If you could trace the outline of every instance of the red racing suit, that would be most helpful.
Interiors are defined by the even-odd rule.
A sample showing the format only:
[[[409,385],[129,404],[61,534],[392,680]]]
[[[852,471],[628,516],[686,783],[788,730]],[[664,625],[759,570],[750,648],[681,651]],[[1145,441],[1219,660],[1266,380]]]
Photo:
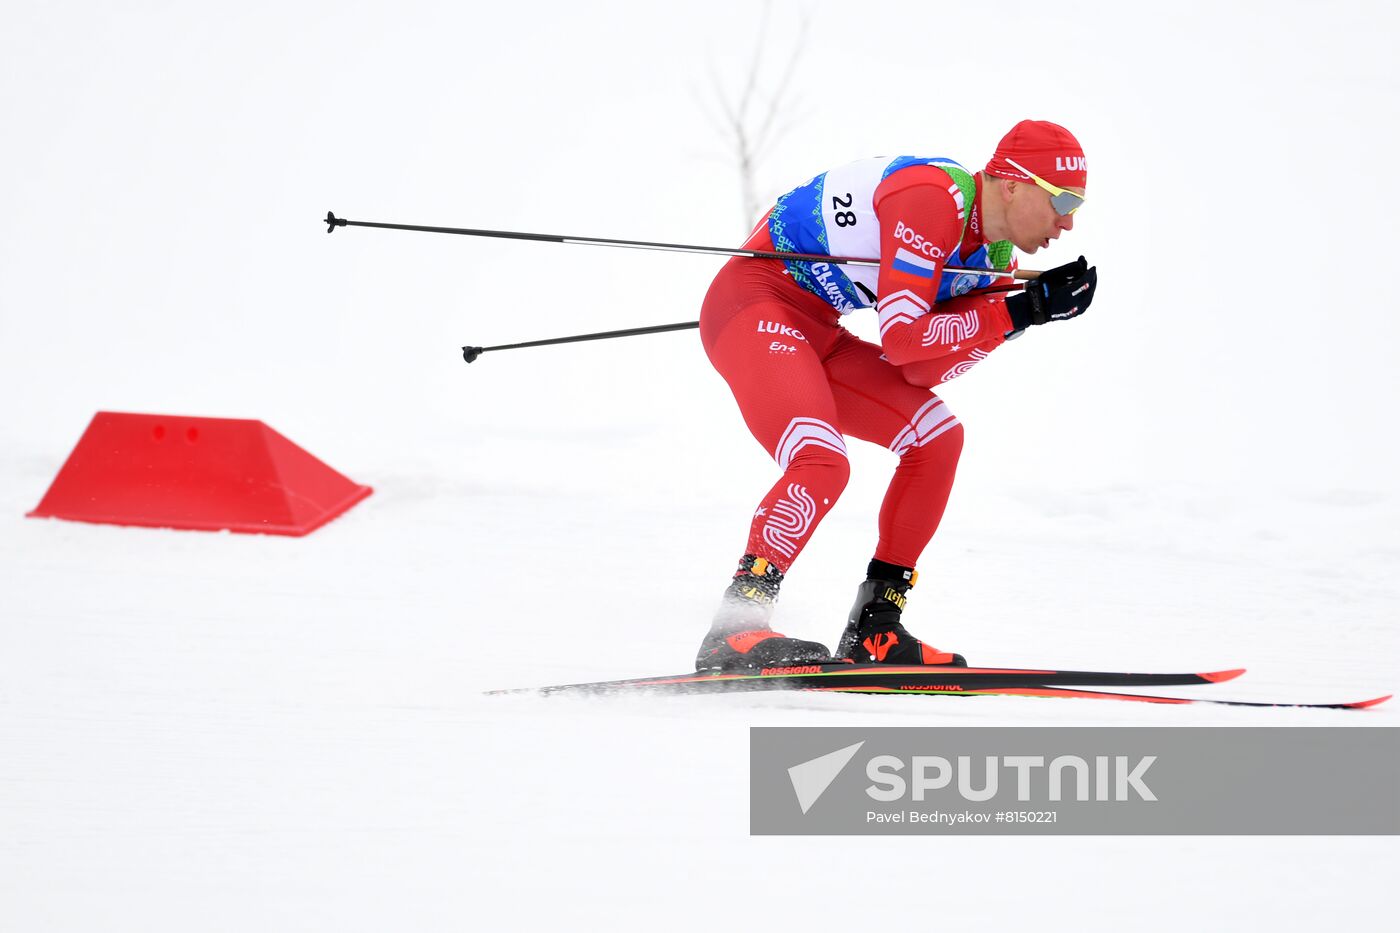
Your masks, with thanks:
[[[840,249],[858,232],[881,258],[873,292],[861,272],[824,263],[734,258],[721,269],[706,295],[700,319],[701,340],[712,363],[729,384],[747,425],[784,472],[755,509],[745,552],[766,558],[786,573],[850,478],[844,438],[852,437],[888,447],[900,458],[880,510],[876,559],[912,569],[937,528],[951,490],[963,436],[962,425],[930,388],[964,373],[1004,341],[1013,328],[1001,294],[955,294],[992,283],[991,277],[965,276],[945,282],[944,264],[988,265],[980,224],[980,179],[926,162],[897,160],[862,196],[857,175],[834,170],[785,196],[745,243],[747,248],[851,256]],[[880,346],[859,340],[839,324],[839,314],[873,305],[879,317]],[[811,229],[817,209],[827,210],[825,229]],[[1007,264],[1010,244],[995,244]],[[880,165],[864,165],[866,177]],[[795,229],[794,216],[809,226]]]

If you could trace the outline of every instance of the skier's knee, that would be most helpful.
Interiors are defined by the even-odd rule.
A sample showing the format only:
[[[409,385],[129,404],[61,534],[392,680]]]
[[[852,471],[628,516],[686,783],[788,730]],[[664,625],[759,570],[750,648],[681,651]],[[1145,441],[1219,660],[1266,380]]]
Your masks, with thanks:
[[[940,399],[934,398],[917,413],[906,428],[897,434],[889,446],[903,460],[914,458],[930,459],[935,458],[955,461],[960,457],[964,440],[964,431],[961,423]]]
[[[800,476],[809,487],[820,490],[833,504],[846,487],[850,477],[850,465],[845,452],[817,446],[807,446],[790,460],[785,471],[787,475]]]
[[[831,423],[816,418],[798,417],[789,423],[774,452],[774,458],[785,473],[800,472],[807,476],[809,485],[819,485],[825,495],[834,501],[849,481],[850,468],[843,436]]]
[[[955,460],[960,458],[964,443],[964,425],[959,421],[952,426],[939,440],[945,445],[946,455]]]

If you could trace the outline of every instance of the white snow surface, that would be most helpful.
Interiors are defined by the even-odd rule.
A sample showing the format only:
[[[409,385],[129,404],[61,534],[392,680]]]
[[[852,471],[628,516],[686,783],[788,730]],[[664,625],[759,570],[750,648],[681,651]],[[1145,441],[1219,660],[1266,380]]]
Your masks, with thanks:
[[[0,930],[33,931],[859,928],[977,923],[1097,930],[1385,928],[1397,852],[1393,838],[1073,837],[749,838],[749,726],[1396,726],[1396,706],[1349,712],[989,698],[776,695],[598,700],[483,696],[493,689],[679,671],[687,666],[775,468],[749,437],[693,332],[488,355],[466,368],[455,348],[694,318],[717,259],[348,229],[324,235],[319,216],[726,244],[742,235],[735,177],[703,111],[710,67],[734,84],[757,34],[751,6],[302,3],[201,7],[151,3],[38,5],[10,11],[0,39],[3,199],[0,215],[0,592]],[[1020,339],[941,392],[968,428],[959,482],[907,613],[915,632],[988,665],[1167,670],[1249,667],[1240,681],[1181,693],[1244,699],[1359,700],[1400,686],[1400,559],[1394,299],[1352,279],[1392,279],[1397,189],[1370,172],[1395,153],[1393,10],[1378,3],[1233,5],[998,4],[978,44],[944,46],[947,10],[816,4],[798,120],[763,164],[771,194],[843,160],[903,151],[950,155],[977,167],[1007,126],[1028,115],[1074,127],[1090,154],[1090,200],[1072,233],[1029,267],[1090,256],[1103,280],[1091,314]],[[25,520],[96,409],[260,418],[376,493],[308,538],[195,533]],[[833,641],[874,542],[874,519],[894,455],[857,444],[852,484],[790,576],[777,621],[790,634]]]

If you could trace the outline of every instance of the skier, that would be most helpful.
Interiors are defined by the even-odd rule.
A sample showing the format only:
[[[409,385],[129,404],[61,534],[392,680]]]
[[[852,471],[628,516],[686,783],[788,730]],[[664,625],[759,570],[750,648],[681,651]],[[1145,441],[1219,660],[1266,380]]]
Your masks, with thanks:
[[[744,555],[696,656],[697,670],[744,670],[832,661],[826,646],[773,632],[768,623],[784,577],[849,480],[845,436],[886,446],[900,457],[879,513],[877,545],[835,651],[836,660],[966,666],[961,655],[936,649],[910,634],[900,622],[907,595],[917,580],[916,563],[942,519],[963,442],[962,424],[930,389],[967,371],[1005,341],[1033,326],[1076,317],[1090,306],[1097,272],[1083,259],[1044,272],[1021,292],[982,292],[1010,278],[942,272],[944,266],[1014,270],[1013,248],[1032,254],[1074,227],[1074,212],[1083,204],[1088,170],[1082,148],[1070,131],[1054,123],[1025,120],[1012,127],[980,174],[944,158],[876,158],[829,170],[782,196],[745,243],[746,248],[842,257],[880,257],[879,269],[811,261],[732,259],[719,271],[703,303],[699,327],[706,354],[731,388],[749,430],[784,472],[755,510]],[[878,313],[880,346],[861,341],[840,325],[840,316],[869,306]]]

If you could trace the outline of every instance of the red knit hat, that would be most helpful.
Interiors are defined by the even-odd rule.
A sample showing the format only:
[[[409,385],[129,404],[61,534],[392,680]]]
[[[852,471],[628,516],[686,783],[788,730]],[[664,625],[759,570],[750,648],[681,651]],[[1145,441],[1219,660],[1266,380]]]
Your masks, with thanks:
[[[1081,146],[1072,134],[1062,126],[1046,121],[1023,120],[1011,129],[1001,141],[984,170],[985,174],[1021,181],[1028,180],[1026,175],[1008,163],[1008,158],[1043,179],[1060,187],[1085,187],[1087,182],[1087,163]]]

